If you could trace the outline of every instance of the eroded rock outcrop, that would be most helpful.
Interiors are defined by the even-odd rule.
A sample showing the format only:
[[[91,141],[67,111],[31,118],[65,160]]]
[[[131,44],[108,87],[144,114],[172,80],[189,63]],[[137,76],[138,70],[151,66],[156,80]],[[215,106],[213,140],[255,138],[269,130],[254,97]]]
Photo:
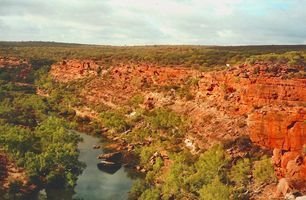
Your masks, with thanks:
[[[270,66],[263,63],[252,66],[240,66],[227,71],[211,73],[207,75],[207,79],[202,80],[200,86],[209,98],[217,100],[216,106],[220,106],[220,109],[233,116],[240,115],[247,115],[247,131],[253,142],[270,149],[278,149],[280,153],[278,156],[279,162],[274,161],[277,174],[279,178],[285,177],[292,182],[295,187],[306,187],[306,159],[305,155],[306,135],[305,129],[306,125],[306,112],[305,108],[306,102],[306,79],[300,78],[294,78],[290,79],[284,78],[289,70],[284,66],[274,67],[274,71],[269,71]],[[302,161],[299,163],[295,163],[298,156]],[[287,173],[294,168],[296,173]]]
[[[10,68],[19,67],[25,65],[29,65],[27,61],[22,59],[11,57],[1,57],[0,55],[0,68]]]
[[[305,128],[306,83],[304,66],[291,67],[269,63],[256,63],[252,66],[244,65],[233,67],[223,71],[201,72],[193,69],[178,67],[163,67],[145,63],[139,64],[120,64],[107,68],[100,67],[95,61],[77,61],[73,60],[57,64],[52,67],[51,73],[57,80],[65,82],[90,76],[94,77],[85,85],[81,94],[85,101],[98,105],[102,103],[111,107],[128,102],[134,95],[140,93],[145,96],[145,108],[150,109],[161,106],[167,106],[179,113],[188,116],[191,122],[191,126],[188,133],[189,138],[193,138],[195,145],[200,148],[206,148],[215,141],[234,139],[248,134],[253,142],[261,146],[272,150],[277,149],[282,153],[278,154],[280,162],[275,167],[279,177],[288,177],[288,166],[299,156],[303,157],[303,162],[299,164],[299,176],[302,182],[306,180],[305,169],[305,152],[306,137]],[[181,97],[185,90],[192,98]],[[190,81],[195,83],[190,85]],[[89,67],[86,63],[90,63]]]
[[[50,72],[52,75],[54,77],[62,82],[66,82],[79,79],[86,77],[92,76],[93,75],[97,75],[102,68],[98,63],[92,60],[63,60],[63,61],[53,65]]]
[[[0,55],[0,70],[6,72],[5,77],[7,79],[11,79],[15,81],[21,81],[25,79],[29,76],[27,75],[31,72],[32,68],[28,61],[26,60],[13,57],[1,57]]]

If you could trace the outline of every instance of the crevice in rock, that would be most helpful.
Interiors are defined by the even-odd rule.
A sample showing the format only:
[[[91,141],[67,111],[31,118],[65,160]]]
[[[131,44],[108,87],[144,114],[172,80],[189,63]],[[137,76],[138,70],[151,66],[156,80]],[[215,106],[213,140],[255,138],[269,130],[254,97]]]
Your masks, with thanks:
[[[292,128],[293,128],[297,121],[294,121],[290,123],[287,127],[288,130]]]

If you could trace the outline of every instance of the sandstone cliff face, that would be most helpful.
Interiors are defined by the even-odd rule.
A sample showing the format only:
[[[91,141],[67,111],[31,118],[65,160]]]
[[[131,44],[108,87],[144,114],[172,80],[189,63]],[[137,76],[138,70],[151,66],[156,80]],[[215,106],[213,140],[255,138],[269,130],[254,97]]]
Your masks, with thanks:
[[[217,105],[220,105],[222,110],[234,117],[238,115],[247,115],[247,133],[253,142],[267,148],[272,149],[279,150],[279,161],[275,165],[278,177],[292,177],[287,173],[295,167],[287,165],[292,162],[299,156],[303,157],[303,162],[299,164],[296,163],[296,169],[298,168],[299,177],[303,179],[306,186],[306,159],[305,155],[306,135],[305,129],[306,125],[306,112],[305,108],[306,102],[306,79],[296,78],[290,79],[286,79],[287,70],[286,66],[273,67],[280,70],[269,71],[269,65],[261,63],[254,66],[240,66],[227,71],[212,73],[205,75],[207,78],[202,80],[200,86],[210,97],[218,101]]]
[[[302,156],[305,150],[306,138],[305,128],[306,124],[305,110],[306,100],[306,78],[288,78],[288,73],[294,72],[294,68],[283,65],[279,66],[263,63],[257,63],[252,66],[243,65],[216,72],[200,72],[189,68],[173,67],[163,67],[147,64],[123,64],[106,68],[93,61],[78,61],[74,60],[52,66],[51,74],[59,81],[65,82],[86,77],[92,78],[85,86],[81,94],[86,102],[97,104],[102,103],[112,107],[128,102],[133,95],[141,93],[153,107],[166,106],[190,118],[191,124],[187,137],[200,148],[206,148],[215,141],[238,138],[243,135],[249,135],[253,142],[266,148],[279,150],[278,156],[280,161],[275,166],[277,171],[282,171],[278,175],[282,177],[286,176],[286,171],[290,170],[287,165],[290,161],[294,161],[298,155]],[[300,177],[306,181],[306,159],[304,155],[304,161],[299,166]],[[184,89],[193,97],[188,99],[177,94]],[[189,84],[192,79],[195,84]],[[90,62],[90,67],[85,64]]]
[[[306,94],[306,79],[284,79],[272,75],[268,75],[264,73],[260,74],[255,74],[250,71],[259,66],[251,67],[242,66],[231,71],[212,73],[205,76],[200,85],[202,91],[207,91],[206,95],[210,96],[219,102],[218,104],[223,105],[222,109],[234,116],[237,115],[248,115],[247,124],[250,137],[256,143],[271,148],[279,148],[288,151],[301,151],[306,142],[305,125],[306,115],[305,117]],[[242,75],[241,70],[249,70]]]
[[[249,121],[250,135],[253,141],[267,147],[272,148],[276,148],[281,149],[287,151],[302,151],[304,145],[306,140],[305,126],[305,122],[306,118],[305,111],[302,107],[296,107],[287,109],[279,108],[269,109],[263,109],[250,114]]]

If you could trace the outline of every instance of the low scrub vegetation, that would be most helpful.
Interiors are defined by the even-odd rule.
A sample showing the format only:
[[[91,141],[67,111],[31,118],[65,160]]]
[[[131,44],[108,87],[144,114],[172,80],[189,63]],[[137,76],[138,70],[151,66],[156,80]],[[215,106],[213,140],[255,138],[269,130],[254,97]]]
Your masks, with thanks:
[[[187,151],[182,151],[178,152],[168,151],[172,165],[168,166],[165,174],[161,171],[165,170],[164,160],[162,159],[151,166],[148,162],[156,150],[156,147],[145,147],[143,152],[139,153],[141,162],[148,170],[145,179],[137,182],[133,185],[130,195],[130,200],[137,196],[141,199],[150,194],[150,197],[156,196],[160,199],[209,199],[213,200],[216,199],[220,200],[229,199],[250,199],[249,192],[253,187],[264,182],[274,181],[274,172],[270,160],[264,157],[258,161],[253,159],[247,158],[240,159],[233,165],[229,156],[221,145],[216,145],[199,155],[192,155]],[[162,146],[159,143],[159,150]]]
[[[206,46],[169,46],[165,45],[161,46],[156,45],[152,46],[122,47],[91,45],[70,44],[46,42],[25,42],[21,43],[9,42],[0,42],[0,54],[4,56],[16,56],[31,60],[32,64],[39,64],[41,67],[44,63],[48,64],[65,59],[80,59],[89,58],[102,60],[106,67],[119,62],[137,62],[152,63],[171,66],[176,65],[196,68],[205,71],[211,69],[224,67],[228,64],[238,64],[246,61],[251,62],[254,60],[269,57],[268,59],[271,60],[283,60],[283,56],[287,62],[294,64],[305,63],[305,54],[306,48],[304,45],[270,46],[244,46],[228,47]],[[301,56],[295,54],[295,52],[301,52]],[[286,55],[282,55],[288,52],[293,52]],[[276,55],[269,56],[272,52]],[[253,56],[260,56],[258,57],[251,57]]]
[[[144,102],[144,96],[141,94],[137,94],[135,95],[131,98],[129,102],[131,106],[133,106],[135,108],[140,107],[138,106]]]
[[[127,130],[127,129],[129,126],[125,119],[124,115],[118,112],[112,111],[107,111],[100,113],[100,115],[101,123],[106,127],[110,129],[114,129],[116,131],[121,132]]]
[[[274,169],[271,162],[271,159],[265,156],[260,159],[260,160],[255,162],[253,172],[254,180],[257,185],[264,183],[269,183],[267,182],[275,181],[276,178],[274,174]]]
[[[1,79],[0,84],[0,147],[17,166],[24,170],[29,181],[28,184],[35,184],[40,188],[49,187],[72,188],[75,186],[78,175],[82,173],[85,164],[78,161],[79,152],[77,149],[77,144],[81,139],[77,134],[72,131],[73,125],[63,120],[61,114],[61,110],[68,109],[62,97],[70,93],[61,93],[60,96],[47,98],[36,95],[36,91],[32,80],[25,82],[27,84],[18,84],[13,82],[14,80]],[[22,195],[27,187],[18,180],[12,180],[9,184],[9,192],[10,198],[23,198]],[[41,83],[50,83],[44,89],[49,89],[54,86],[50,79],[45,78]],[[37,71],[34,76],[37,78],[42,76],[47,77],[43,72]]]
[[[170,110],[162,108],[157,108],[149,114],[149,116],[147,119],[147,121],[151,124],[153,128],[158,129],[166,129],[164,130],[174,129],[180,127],[183,123],[183,119],[174,112]]]

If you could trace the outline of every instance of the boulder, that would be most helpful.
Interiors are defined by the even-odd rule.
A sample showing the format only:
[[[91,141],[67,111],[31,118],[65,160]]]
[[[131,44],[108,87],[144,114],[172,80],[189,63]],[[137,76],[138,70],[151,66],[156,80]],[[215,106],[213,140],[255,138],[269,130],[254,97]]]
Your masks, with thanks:
[[[121,167],[122,166],[121,163],[118,163],[106,161],[102,160],[101,162],[97,164],[98,169],[104,172],[111,174],[113,174],[118,171]]]
[[[100,149],[100,145],[93,145],[93,149]]]
[[[123,155],[121,152],[116,152],[112,153],[102,154],[98,156],[98,159],[102,159],[104,161],[109,162],[120,163],[122,159]]]

